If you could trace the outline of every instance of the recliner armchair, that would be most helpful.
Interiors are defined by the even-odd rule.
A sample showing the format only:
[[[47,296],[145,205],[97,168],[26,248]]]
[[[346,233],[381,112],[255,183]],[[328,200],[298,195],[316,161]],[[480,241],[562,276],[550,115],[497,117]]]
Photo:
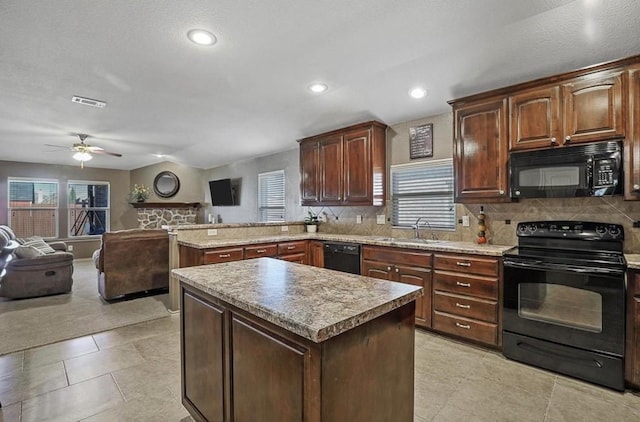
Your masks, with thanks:
[[[11,240],[7,246],[11,250],[9,255],[5,251],[4,274],[0,279],[0,296],[14,299],[36,297],[70,292],[73,284],[73,255],[68,252],[65,242],[54,242],[46,244],[49,248],[46,253],[28,245],[19,245],[14,232],[7,226],[0,225],[0,231]],[[41,244],[46,242],[33,242]]]

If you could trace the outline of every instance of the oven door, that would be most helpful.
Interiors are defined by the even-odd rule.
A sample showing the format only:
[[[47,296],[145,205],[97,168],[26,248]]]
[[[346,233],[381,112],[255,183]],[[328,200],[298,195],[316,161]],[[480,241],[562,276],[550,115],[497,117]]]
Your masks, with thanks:
[[[595,268],[544,262],[544,260],[506,257],[504,261],[504,293],[503,326],[505,331],[593,351],[624,356],[625,288],[625,280],[624,271],[617,269]]]

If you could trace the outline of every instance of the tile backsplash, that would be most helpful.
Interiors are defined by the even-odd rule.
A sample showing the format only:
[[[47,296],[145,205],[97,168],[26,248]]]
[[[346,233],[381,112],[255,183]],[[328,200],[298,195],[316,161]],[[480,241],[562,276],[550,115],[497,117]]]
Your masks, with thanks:
[[[610,197],[563,198],[521,199],[517,202],[502,204],[482,204],[486,217],[488,242],[492,244],[507,245],[517,245],[516,228],[518,222],[544,220],[577,220],[619,224],[623,225],[625,233],[625,242],[624,249],[626,253],[640,253],[640,228],[633,228],[633,222],[640,220],[640,201],[624,201],[622,197]],[[376,216],[384,214],[389,220],[391,207],[389,203],[386,207],[312,207],[313,212],[326,215],[327,221],[320,226],[320,231],[328,233],[347,233],[361,235],[367,235],[400,237],[413,237],[413,230],[393,228],[388,220],[383,226],[376,223]],[[438,239],[475,242],[477,237],[477,219],[481,204],[457,204],[456,209],[456,217],[459,221],[464,215],[470,216],[470,227],[464,227],[459,223],[455,231],[435,231]],[[358,214],[362,219],[362,223],[357,223]],[[423,231],[424,236],[429,235]]]

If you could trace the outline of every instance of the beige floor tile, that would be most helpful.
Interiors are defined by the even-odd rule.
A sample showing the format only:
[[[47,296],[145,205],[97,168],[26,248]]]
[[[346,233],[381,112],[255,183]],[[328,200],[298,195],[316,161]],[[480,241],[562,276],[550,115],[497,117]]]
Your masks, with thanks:
[[[164,359],[180,361],[180,338],[174,334],[164,334],[136,341],[133,344],[136,349],[145,360]]]
[[[22,422],[50,421],[77,421],[122,404],[123,399],[111,375],[108,374],[95,378],[23,401],[22,408]]]
[[[640,420],[640,411],[621,403],[622,394],[611,392],[605,389],[595,389],[587,384],[559,381],[554,388],[547,413],[547,422],[569,422],[573,421],[590,422],[598,422],[602,421],[613,422],[627,422]],[[618,400],[612,400],[612,394],[617,394]]]
[[[431,420],[446,404],[449,398],[458,387],[463,378],[451,379],[445,379],[435,378],[428,375],[424,376],[420,376],[416,374],[414,386],[414,414],[425,420]]]
[[[56,362],[50,364],[36,367],[6,377],[0,378],[0,402],[4,405],[8,405],[14,403],[18,403],[23,400],[64,387],[68,385],[63,363],[61,362]]]
[[[102,412],[88,418],[82,420],[82,422],[102,422],[125,421],[178,421],[189,416],[189,414],[184,407],[170,397],[166,399],[162,399],[151,397],[141,397],[126,402],[122,405]]]
[[[501,385],[492,379],[479,377],[475,379],[467,379],[462,382],[459,387],[449,398],[446,407],[454,407],[471,415],[478,414],[483,420],[506,421],[512,421],[516,420],[520,422],[535,421],[543,422],[549,399],[539,396],[517,387]]]
[[[179,314],[176,314],[139,324],[132,325],[96,334],[93,336],[96,343],[100,349],[104,349],[163,334],[179,333],[180,326],[179,324],[180,318]]]
[[[3,406],[0,410],[0,422],[20,422],[21,414],[21,403],[17,403],[10,405],[5,405],[3,402]]]
[[[64,361],[70,385],[111,372],[137,365],[144,362],[143,358],[131,343],[111,348],[84,355]]]
[[[113,372],[112,374],[126,400],[130,400],[140,396],[148,396],[162,398],[166,398],[166,390],[175,391],[175,386],[180,384],[180,362],[172,360],[162,360],[158,360],[146,361],[141,364]]]
[[[0,356],[0,378],[11,375],[17,372],[21,372],[23,365],[24,352],[16,352],[8,355]]]
[[[29,349],[24,352],[24,367],[27,368],[48,364],[54,362],[58,362],[98,351],[97,346],[90,335],[47,345],[33,349]]]

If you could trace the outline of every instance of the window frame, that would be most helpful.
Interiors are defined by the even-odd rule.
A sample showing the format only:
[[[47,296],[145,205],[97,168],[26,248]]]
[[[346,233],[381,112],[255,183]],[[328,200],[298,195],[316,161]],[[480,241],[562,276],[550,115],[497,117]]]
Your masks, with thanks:
[[[455,231],[457,220],[455,198],[455,178],[453,170],[453,158],[440,159],[391,165],[389,172],[390,211],[391,217],[392,227],[400,229],[413,228],[411,224],[398,224],[398,219],[401,217],[396,214],[398,206],[397,201],[398,198],[408,198],[425,199],[431,197],[441,197],[445,195],[450,199],[445,206],[450,206],[450,213],[445,218],[450,222],[447,225],[439,224],[423,216],[423,221],[427,221],[428,225],[421,222],[420,226],[429,229],[441,231]],[[394,173],[405,171],[426,171],[430,168],[443,166],[446,165],[451,168],[451,177],[446,182],[450,187],[444,190],[422,191],[421,193],[405,194],[400,194],[394,191]],[[421,216],[416,213],[416,219]]]
[[[104,232],[110,231],[111,194],[110,182],[106,181],[86,180],[68,180],[66,190],[67,222],[67,235],[69,239],[92,238],[100,237],[103,233],[91,234],[80,234],[76,235],[72,233],[74,225],[72,221],[72,211],[80,209],[86,209],[89,211],[105,211]],[[72,185],[106,185],[108,189],[107,196],[107,207],[71,207],[70,196]]]
[[[272,222],[277,223],[286,221],[286,178],[285,169],[259,173],[258,174],[258,186],[257,191],[258,201],[258,220],[261,222]],[[281,206],[277,206],[263,205],[262,200],[263,195],[262,188],[262,180],[266,180],[270,177],[278,174],[281,175],[282,181],[282,199]],[[270,220],[268,217],[269,210],[279,210],[282,210],[282,220]],[[267,212],[267,218],[263,220],[263,212]]]
[[[60,195],[60,183],[58,179],[22,177],[7,177],[7,222],[9,227],[13,227],[17,235],[23,235],[15,228],[15,224],[12,224],[12,210],[29,210],[32,212],[35,210],[53,210],[55,226],[54,231],[54,236],[42,236],[42,233],[33,233],[29,236],[39,236],[45,239],[55,239],[59,238]],[[55,206],[47,207],[11,207],[11,186],[12,182],[27,183],[35,184],[40,183],[44,184],[46,183],[55,185],[56,198],[56,202]]]

